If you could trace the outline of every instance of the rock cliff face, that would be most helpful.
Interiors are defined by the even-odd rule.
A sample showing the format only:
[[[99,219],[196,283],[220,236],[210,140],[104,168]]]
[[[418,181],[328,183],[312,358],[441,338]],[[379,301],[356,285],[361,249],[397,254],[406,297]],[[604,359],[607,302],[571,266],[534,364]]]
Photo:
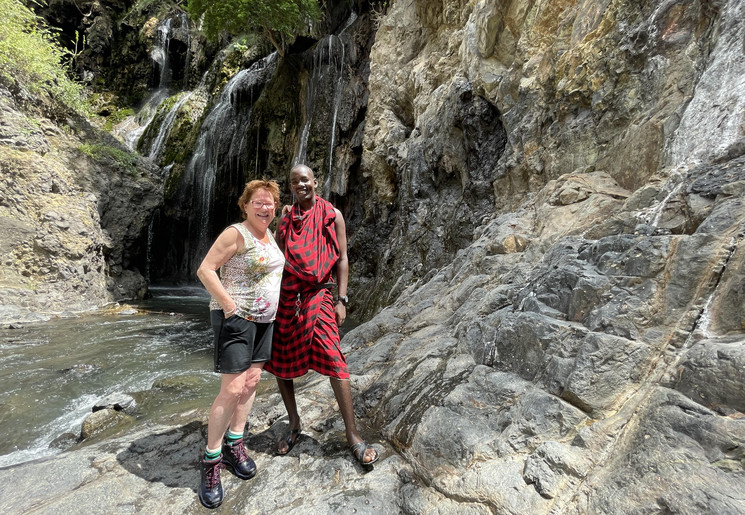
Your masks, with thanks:
[[[375,295],[392,290],[396,302],[346,337],[366,411],[430,486],[406,485],[405,512],[426,513],[447,498],[471,507],[473,502],[499,513],[744,512],[745,425],[742,418],[744,373],[745,325],[742,306],[744,136],[742,18],[745,12],[742,2],[500,2],[395,2],[380,26],[371,56],[370,94],[362,167],[375,185],[377,207],[387,203],[401,210],[375,279]],[[474,156],[467,130],[453,120],[458,99],[488,115],[479,135],[491,130],[490,144],[475,153],[483,167],[466,160]],[[456,230],[474,242],[457,251],[449,265],[444,241]],[[472,199],[480,180],[489,180],[492,209],[484,210]],[[416,224],[433,224],[431,236],[419,239]],[[448,183],[454,187],[418,197],[420,190]],[[489,218],[481,224],[468,219],[473,215]]]
[[[599,171],[608,174],[622,187],[633,191],[645,185],[656,173],[669,174],[669,170],[690,160],[709,159],[739,141],[742,104],[736,93],[721,91],[714,77],[729,77],[733,83],[739,82],[725,63],[738,59],[737,41],[737,5],[692,1],[628,3],[624,2],[532,2],[515,0],[510,2],[396,2],[382,22],[371,55],[370,95],[361,169],[375,186],[375,199],[366,212],[375,219],[394,211],[389,251],[382,256],[370,290],[372,299],[394,299],[403,285],[450,260],[486,214],[514,210],[549,181],[570,173]],[[691,113],[722,104],[724,125],[703,124]],[[468,109],[479,123],[465,122]],[[706,87],[709,93],[699,91],[695,101],[694,89]],[[491,202],[488,210],[479,202]]]
[[[66,312],[91,311],[113,301],[142,297],[147,292],[147,226],[153,211],[162,201],[162,178],[158,168],[129,152],[108,134],[91,126],[88,122],[68,113],[55,113],[55,104],[51,99],[25,98],[22,92],[14,94],[0,86],[0,240],[0,253],[3,265],[0,274],[0,320],[32,320]]]

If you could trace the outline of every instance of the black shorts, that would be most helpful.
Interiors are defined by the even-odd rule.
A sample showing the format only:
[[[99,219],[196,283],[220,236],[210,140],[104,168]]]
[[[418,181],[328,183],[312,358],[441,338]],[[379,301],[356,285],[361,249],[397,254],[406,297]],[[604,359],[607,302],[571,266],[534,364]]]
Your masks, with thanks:
[[[270,359],[273,328],[273,322],[265,323],[256,323],[235,315],[225,319],[223,310],[211,310],[210,315],[211,323],[214,333],[214,371],[220,373],[240,373],[250,368],[252,363],[265,362]]]

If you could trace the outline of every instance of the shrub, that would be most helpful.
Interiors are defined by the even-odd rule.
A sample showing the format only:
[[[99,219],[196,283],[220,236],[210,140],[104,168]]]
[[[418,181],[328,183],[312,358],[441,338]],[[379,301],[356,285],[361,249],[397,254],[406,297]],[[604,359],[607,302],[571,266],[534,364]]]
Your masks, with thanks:
[[[85,143],[78,146],[78,150],[98,162],[106,163],[108,161],[113,161],[133,175],[137,174],[136,163],[136,155],[127,151],[107,145],[98,143],[92,144]]]
[[[36,95],[47,93],[53,98],[78,112],[85,113],[88,109],[83,93],[83,86],[70,78],[67,74],[69,64],[74,56],[64,49],[57,43],[53,32],[40,17],[18,0],[0,0],[0,67],[0,80],[17,90],[25,89]]]

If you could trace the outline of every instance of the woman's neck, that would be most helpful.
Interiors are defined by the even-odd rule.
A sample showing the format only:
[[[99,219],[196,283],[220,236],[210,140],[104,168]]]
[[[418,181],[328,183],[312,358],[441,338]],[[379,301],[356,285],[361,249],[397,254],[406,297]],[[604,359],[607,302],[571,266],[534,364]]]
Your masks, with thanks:
[[[266,229],[260,230],[252,226],[247,220],[242,223],[249,231],[254,237],[261,241],[267,240],[267,233]]]

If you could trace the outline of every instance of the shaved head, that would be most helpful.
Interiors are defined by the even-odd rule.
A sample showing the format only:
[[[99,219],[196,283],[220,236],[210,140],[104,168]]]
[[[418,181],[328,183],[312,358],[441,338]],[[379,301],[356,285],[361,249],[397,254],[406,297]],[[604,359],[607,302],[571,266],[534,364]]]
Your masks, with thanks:
[[[314,174],[311,168],[304,164],[296,164],[290,171],[291,175],[293,172],[306,173],[312,178],[310,179],[314,179]]]

